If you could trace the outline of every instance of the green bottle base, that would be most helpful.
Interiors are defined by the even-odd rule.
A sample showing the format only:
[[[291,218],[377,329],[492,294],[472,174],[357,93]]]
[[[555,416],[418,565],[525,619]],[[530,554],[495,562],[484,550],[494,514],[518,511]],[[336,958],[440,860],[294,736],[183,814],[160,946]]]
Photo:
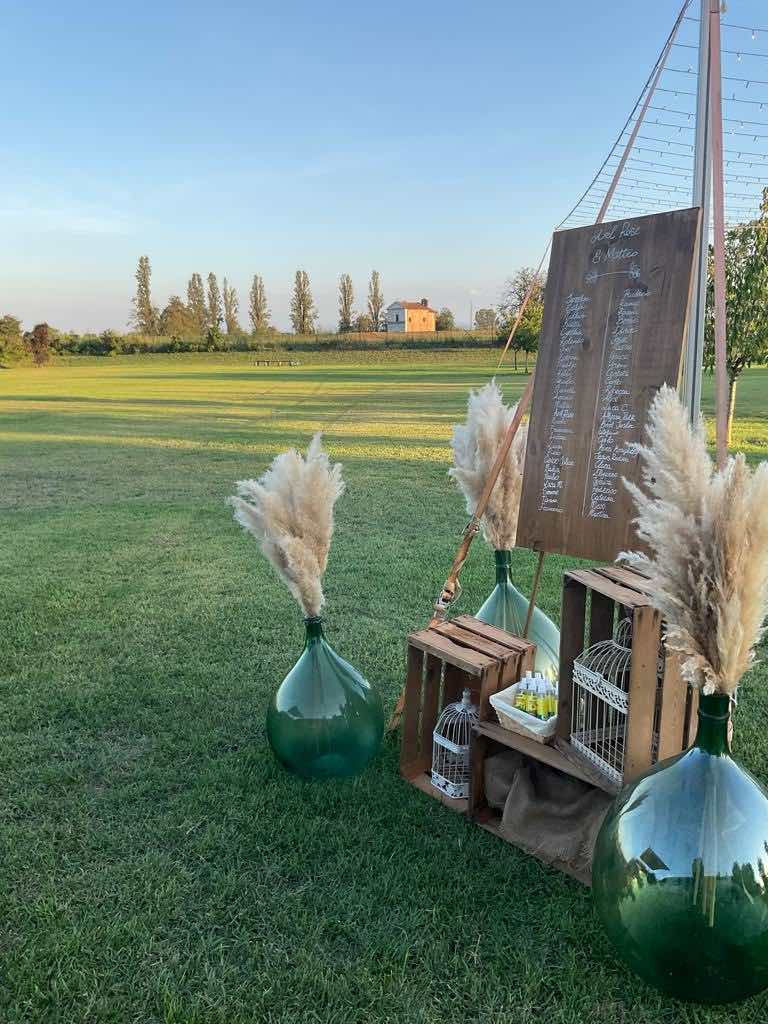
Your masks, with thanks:
[[[266,726],[269,743],[278,761],[289,771],[306,778],[323,778],[352,776],[362,772],[379,750],[384,728],[383,710],[379,696],[353,667],[337,655],[325,639],[319,619],[308,619],[305,650],[272,699],[268,708]]]
[[[731,758],[727,740],[728,696],[701,696],[699,730],[694,748],[663,762],[623,790],[609,812],[598,835],[593,862],[593,894],[597,911],[608,935],[623,961],[649,984],[683,1001],[718,1004],[742,1000],[768,987],[768,794],[759,782]]]

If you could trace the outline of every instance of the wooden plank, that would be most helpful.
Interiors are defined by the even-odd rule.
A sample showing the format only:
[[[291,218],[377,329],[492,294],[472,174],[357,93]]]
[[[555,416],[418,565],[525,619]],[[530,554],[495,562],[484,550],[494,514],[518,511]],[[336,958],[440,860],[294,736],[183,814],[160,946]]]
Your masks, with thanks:
[[[485,797],[485,782],[484,778],[485,764],[489,743],[487,737],[473,729],[471,744],[471,755],[470,764],[471,768],[470,789],[468,804],[468,815],[473,821],[478,814],[487,804]]]
[[[621,550],[638,548],[631,497],[621,483],[621,476],[639,482],[642,461],[632,445],[641,440],[650,402],[661,384],[678,382],[700,215],[698,208],[630,218],[620,221],[556,232],[553,238],[528,437],[517,539],[518,546],[611,562]]]
[[[402,774],[411,784],[424,793],[436,799],[446,807],[458,813],[466,814],[468,807],[468,799],[452,799],[432,785],[430,775],[425,773],[417,764],[410,773],[404,770]]]
[[[426,662],[424,676],[423,697],[420,721],[419,750],[418,757],[425,771],[431,769],[432,757],[432,736],[440,710],[440,693],[443,662],[431,655],[426,655]]]
[[[573,683],[573,666],[575,658],[582,652],[584,645],[586,610],[586,587],[577,580],[571,572],[565,575],[562,596],[558,709],[556,736],[565,739],[570,738]]]
[[[565,576],[577,581],[591,590],[609,597],[618,604],[634,609],[635,607],[648,606],[649,602],[647,596],[642,594],[638,591],[632,590],[614,583],[598,573],[590,570],[570,570]]]
[[[460,646],[430,629],[426,629],[410,634],[409,643],[427,653],[431,654],[459,667],[470,674],[479,676],[488,667],[493,663],[494,659],[465,647]]]
[[[518,651],[524,650],[527,642],[524,638],[515,635],[490,624],[484,623],[472,616],[466,615],[459,615],[452,622],[471,632],[475,633],[507,648]]]
[[[649,578],[625,567],[619,566],[602,566],[596,568],[594,571],[612,581],[631,590],[636,590],[642,593],[650,596],[653,592]]]
[[[446,622],[435,628],[439,634],[446,637],[461,646],[466,646],[480,653],[496,659],[508,656],[511,652],[509,647],[500,644],[471,632],[452,622]]]
[[[661,711],[659,729],[658,760],[663,760],[679,753],[687,747],[685,732],[686,711],[688,700],[688,687],[682,678],[680,670],[680,656],[669,650],[666,654],[663,682]]]
[[[614,633],[615,603],[611,598],[594,590],[591,594],[590,608],[589,639],[590,646],[603,641],[611,639]]]
[[[501,816],[487,809],[485,811],[481,811],[477,822],[478,826],[493,835],[509,843],[530,856],[530,851],[523,849],[515,839],[515,834],[508,829],[501,829]],[[550,861],[545,861],[540,858],[536,858],[549,867],[556,869],[568,875],[587,887],[591,887],[591,867],[580,872],[575,871],[571,866],[558,860]]]
[[[694,743],[698,727],[698,710],[700,694],[698,688],[689,685],[688,689],[686,709],[685,731],[684,742],[685,749],[689,748]]]
[[[502,661],[502,678],[500,690],[519,681],[528,671],[533,672],[535,663],[536,645],[525,640],[525,650],[519,653],[515,652]]]
[[[649,768],[652,762],[652,733],[656,698],[658,657],[661,634],[661,616],[654,608],[635,608],[633,619],[633,635],[629,690],[629,704],[627,720],[624,761],[624,782],[630,781]]]
[[[559,747],[549,744],[537,742],[511,730],[505,729],[499,724],[488,721],[476,723],[473,727],[473,731],[510,749],[514,749],[538,762],[546,764],[580,780],[596,786],[608,792],[615,793],[616,789],[597,773],[566,756]]]
[[[409,645],[407,655],[407,671],[404,691],[405,701],[402,730],[400,764],[402,769],[404,765],[412,763],[418,756],[418,733],[422,694],[423,653],[419,649]]]
[[[479,717],[481,721],[495,720],[495,713],[490,703],[490,696],[498,692],[505,687],[504,666],[503,662],[499,661],[485,673],[481,680],[479,707]]]
[[[472,696],[472,700],[476,705],[480,705],[480,692],[482,680],[486,677],[484,671],[479,678],[468,674],[465,670],[458,666],[446,663],[444,668],[443,683],[443,699],[442,706],[444,707],[450,703],[460,701],[465,688],[469,688]],[[491,661],[491,668],[495,663]]]

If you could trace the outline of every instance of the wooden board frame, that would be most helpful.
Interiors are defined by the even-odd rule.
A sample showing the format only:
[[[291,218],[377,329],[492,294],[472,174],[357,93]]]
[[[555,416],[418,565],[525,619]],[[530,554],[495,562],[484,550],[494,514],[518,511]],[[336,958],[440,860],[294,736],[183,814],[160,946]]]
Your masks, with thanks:
[[[637,481],[641,465],[633,445],[642,439],[647,411],[654,393],[663,383],[678,384],[689,307],[701,210],[693,208],[557,232],[553,239],[528,438],[517,540],[518,546],[600,560],[613,560],[621,550],[636,546],[631,499],[620,481],[623,476]]]

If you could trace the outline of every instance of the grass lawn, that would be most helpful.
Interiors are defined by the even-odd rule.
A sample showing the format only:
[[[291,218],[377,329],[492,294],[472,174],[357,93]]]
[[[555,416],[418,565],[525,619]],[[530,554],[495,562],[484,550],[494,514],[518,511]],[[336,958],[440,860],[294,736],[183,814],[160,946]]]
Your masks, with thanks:
[[[484,383],[492,369],[491,357],[409,355],[380,362],[342,357],[292,368],[256,367],[247,355],[81,359],[44,368],[0,371],[0,816],[0,1022],[18,1024],[40,1021],[193,1024],[324,1024],[481,1022],[485,1024],[650,1024],[722,1021],[765,1024],[768,997],[723,1010],[684,1007],[653,993],[616,962],[595,918],[588,891],[466,822],[399,780],[393,740],[363,778],[330,784],[299,781],[278,768],[267,748],[263,727],[266,699],[301,651],[301,614],[224,504],[236,479],[260,474],[275,453],[323,428],[331,455],[343,461],[349,492],[340,502],[327,583],[329,639],[377,686],[390,710],[403,680],[405,634],[426,621],[466,516],[446,477],[451,424],[462,415],[468,385]],[[735,753],[761,778],[768,779],[766,670],[759,668],[744,682]],[[746,373],[740,391],[735,442],[757,459],[768,451],[768,369]],[[463,575],[462,610],[475,611],[493,583],[492,557],[478,540]],[[563,558],[550,557],[540,602],[557,618]],[[515,553],[518,582],[528,587],[534,556]],[[521,393],[525,377],[502,374],[508,397]]]

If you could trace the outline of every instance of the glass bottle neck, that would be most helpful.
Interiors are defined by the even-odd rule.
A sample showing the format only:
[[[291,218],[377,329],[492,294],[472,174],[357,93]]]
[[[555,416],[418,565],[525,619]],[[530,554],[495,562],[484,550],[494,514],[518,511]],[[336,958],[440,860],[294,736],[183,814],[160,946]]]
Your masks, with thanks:
[[[496,568],[496,584],[503,586],[512,583],[511,576],[511,551],[497,549],[494,553]]]
[[[324,639],[323,622],[321,616],[312,616],[305,618],[305,648],[322,641]]]
[[[700,696],[698,715],[698,728],[695,742],[695,746],[712,755],[730,755],[730,744],[728,735],[730,718],[730,696],[718,693]]]

